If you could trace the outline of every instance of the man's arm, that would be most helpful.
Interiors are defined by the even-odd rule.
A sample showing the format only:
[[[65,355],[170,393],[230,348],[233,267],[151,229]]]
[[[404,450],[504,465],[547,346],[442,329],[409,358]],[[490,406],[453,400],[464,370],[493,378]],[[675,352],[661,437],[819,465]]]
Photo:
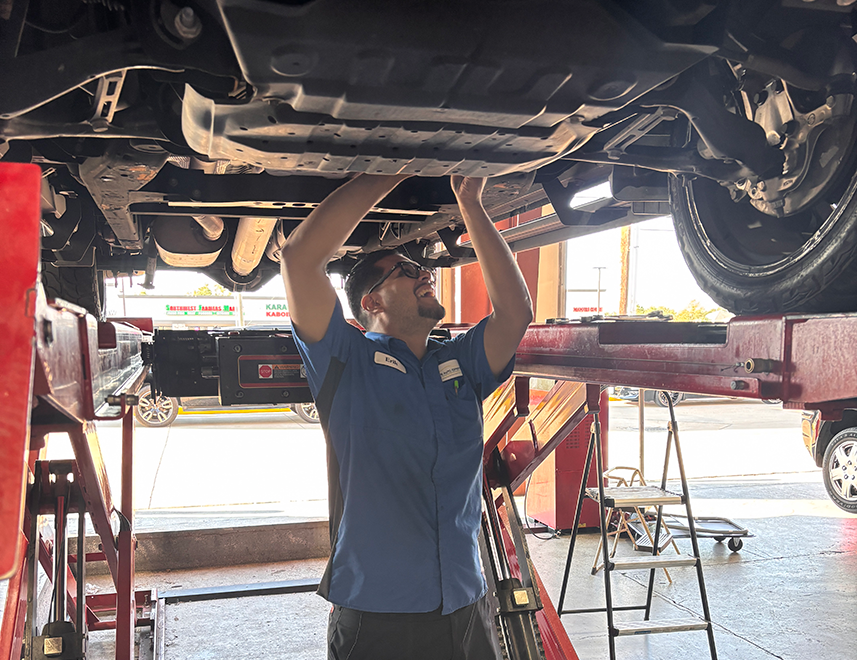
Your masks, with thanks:
[[[464,219],[465,225],[480,265],[493,311],[487,322],[484,335],[485,350],[489,365],[494,375],[498,376],[514,355],[528,325],[533,319],[532,305],[524,279],[509,248],[486,213],[481,201],[485,179],[453,176],[451,183]]]
[[[314,343],[321,340],[326,333],[336,301],[336,295],[324,268],[370,209],[388,194],[406,175],[381,176],[359,175],[334,191],[288,236],[281,252],[281,266],[292,323],[304,341]]]

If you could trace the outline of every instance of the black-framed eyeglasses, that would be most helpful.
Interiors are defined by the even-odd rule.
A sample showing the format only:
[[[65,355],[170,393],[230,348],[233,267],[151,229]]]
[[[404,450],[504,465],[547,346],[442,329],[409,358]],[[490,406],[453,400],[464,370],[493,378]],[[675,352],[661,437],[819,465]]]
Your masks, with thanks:
[[[423,272],[428,272],[434,281],[435,270],[431,268],[425,268],[413,262],[404,260],[398,262],[392,266],[390,270],[375,283],[364,295],[369,295],[382,284],[398,270],[401,270],[403,275],[412,279],[418,279]]]

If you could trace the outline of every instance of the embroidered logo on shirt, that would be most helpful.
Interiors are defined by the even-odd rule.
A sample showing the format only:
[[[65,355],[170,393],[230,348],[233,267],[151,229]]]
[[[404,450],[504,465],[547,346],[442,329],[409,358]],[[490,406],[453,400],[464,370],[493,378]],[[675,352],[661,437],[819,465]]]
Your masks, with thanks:
[[[440,364],[439,365],[439,371],[441,379],[444,382],[455,378],[462,377],[462,371],[457,360],[453,359]]]
[[[374,362],[378,364],[388,366],[398,370],[403,373],[407,373],[405,367],[396,359],[389,355],[379,352],[375,352],[374,357]]]

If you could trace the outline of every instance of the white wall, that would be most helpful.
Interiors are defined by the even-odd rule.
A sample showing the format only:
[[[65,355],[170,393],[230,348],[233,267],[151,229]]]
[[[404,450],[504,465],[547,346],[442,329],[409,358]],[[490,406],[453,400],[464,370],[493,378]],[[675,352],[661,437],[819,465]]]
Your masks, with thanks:
[[[265,324],[290,324],[283,280],[277,276],[255,292],[226,296],[202,297],[188,295],[205,284],[214,289],[214,282],[204,275],[189,271],[158,271],[155,277],[155,288],[146,291],[141,287],[142,277],[135,277],[133,283],[109,280],[105,283],[105,297],[108,317],[137,317],[152,318],[157,327],[185,326],[189,328],[206,327],[229,327]],[[351,318],[339,276],[333,276],[332,282],[342,302],[346,318]],[[176,307],[194,307],[194,311],[181,310]]]

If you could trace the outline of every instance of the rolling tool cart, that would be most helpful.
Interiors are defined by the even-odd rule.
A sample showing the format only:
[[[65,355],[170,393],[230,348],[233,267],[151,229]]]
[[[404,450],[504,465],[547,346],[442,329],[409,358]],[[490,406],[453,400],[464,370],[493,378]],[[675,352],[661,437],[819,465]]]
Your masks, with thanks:
[[[694,521],[697,538],[711,538],[718,542],[722,542],[728,539],[727,546],[733,553],[743,549],[743,538],[750,538],[755,536],[748,529],[744,528],[727,518],[707,516],[703,517],[697,516]],[[663,524],[669,525],[673,538],[690,538],[690,525],[686,516],[674,513],[670,513],[663,516]]]

